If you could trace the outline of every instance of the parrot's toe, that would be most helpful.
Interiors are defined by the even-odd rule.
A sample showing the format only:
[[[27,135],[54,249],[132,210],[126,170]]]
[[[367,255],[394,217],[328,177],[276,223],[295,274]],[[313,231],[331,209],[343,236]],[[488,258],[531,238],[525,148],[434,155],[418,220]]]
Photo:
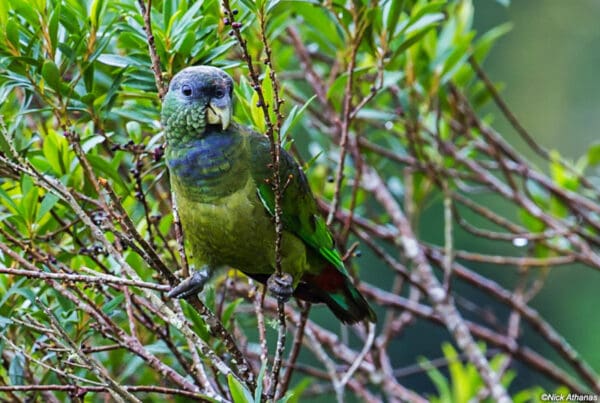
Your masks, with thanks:
[[[294,291],[293,286],[293,277],[288,273],[284,273],[279,274],[277,273],[272,274],[267,281],[267,287],[270,293],[281,302],[287,302],[292,295]]]
[[[204,270],[200,271],[194,271],[191,276],[182,281],[176,286],[167,293],[167,297],[172,298],[186,298],[190,296],[194,295],[200,292],[209,278],[209,274]]]

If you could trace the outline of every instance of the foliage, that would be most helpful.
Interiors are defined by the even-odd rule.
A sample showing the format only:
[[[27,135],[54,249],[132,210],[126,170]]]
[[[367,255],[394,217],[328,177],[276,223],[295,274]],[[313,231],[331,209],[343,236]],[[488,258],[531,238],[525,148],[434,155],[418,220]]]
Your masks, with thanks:
[[[429,396],[429,400],[434,403],[453,402],[467,402],[477,398],[481,401],[484,396],[477,396],[483,386],[483,382],[477,371],[476,367],[470,363],[463,364],[458,353],[452,345],[445,342],[442,346],[443,356],[447,364],[450,377],[447,380],[444,376],[430,361],[425,359],[421,360],[421,364],[436,387],[438,394],[437,396]],[[496,354],[489,364],[497,371],[506,364],[508,357],[502,354]],[[510,371],[505,373],[502,379],[502,385],[507,388],[515,376],[514,372]]]
[[[493,402],[486,393],[482,393],[483,382],[474,365],[468,362],[461,362],[461,357],[454,347],[448,343],[442,343],[443,358],[442,363],[448,368],[449,378],[445,377],[431,361],[424,358],[420,360],[421,366],[426,370],[429,377],[436,387],[437,395],[428,397],[429,401],[435,403],[468,402],[474,401]],[[568,388],[562,386],[550,392],[545,391],[541,386],[535,386],[515,393],[512,397],[513,401],[523,403],[543,401],[543,394],[567,397],[570,393]],[[495,354],[489,363],[497,372],[509,364],[510,358],[504,354]],[[508,388],[513,381],[516,375],[514,371],[508,370],[503,376],[501,382],[504,387]],[[485,352],[485,347],[481,347]]]
[[[480,107],[493,100],[510,119],[510,112],[479,65],[497,39],[511,27],[502,25],[478,36],[472,28],[472,1],[385,0],[381,1],[238,0],[227,15],[220,1],[155,0],[151,4],[129,0],[8,0],[0,3],[0,351],[0,389],[10,401],[37,400],[159,400],[259,401],[268,397],[290,401],[331,391],[341,402],[347,394],[371,402],[383,395],[390,400],[424,401],[424,393],[394,376],[395,354],[391,346],[411,324],[425,322],[443,325],[469,364],[456,362],[457,351],[444,347],[451,377],[428,371],[440,389],[440,401],[460,401],[482,393],[502,402],[514,371],[505,372],[501,360],[521,361],[541,379],[574,391],[598,390],[597,375],[548,322],[527,304],[544,283],[544,269],[576,261],[598,269],[598,189],[583,176],[587,167],[599,164],[598,145],[575,165],[529,141],[530,146],[548,162],[549,176],[522,158],[481,116]],[[269,297],[262,298],[262,287],[234,272],[225,272],[197,299],[173,302],[164,295],[185,267],[171,204],[159,112],[164,84],[185,65],[208,64],[224,67],[237,81],[235,120],[263,131],[275,121],[284,146],[303,163],[313,189],[353,272],[361,276],[361,289],[378,308],[378,327],[341,330],[307,305],[286,303],[288,342],[282,376],[270,373],[275,340],[270,324],[278,305]],[[470,269],[480,261],[512,267],[520,279],[506,288]],[[454,248],[453,233],[470,232],[498,247],[494,256]],[[425,239],[420,228],[423,211],[443,201],[437,244]],[[526,321],[566,362],[542,357],[519,336],[530,329]],[[281,118],[270,107],[265,115],[247,69],[249,59],[257,67],[267,103],[283,98]],[[473,309],[472,294],[450,286],[454,281],[483,292],[497,303],[492,314]],[[505,352],[488,361],[476,338]],[[491,195],[504,206],[486,205],[480,195]],[[510,325],[500,326],[509,308]],[[529,134],[516,123],[517,130],[526,140]],[[359,259],[358,243],[367,256]],[[243,52],[237,33],[248,48]]]

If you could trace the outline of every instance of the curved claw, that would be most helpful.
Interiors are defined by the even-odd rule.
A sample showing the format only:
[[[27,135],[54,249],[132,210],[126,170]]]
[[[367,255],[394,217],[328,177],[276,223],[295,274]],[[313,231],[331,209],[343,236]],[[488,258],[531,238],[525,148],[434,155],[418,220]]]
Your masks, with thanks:
[[[294,292],[293,283],[293,277],[288,273],[283,272],[282,274],[275,273],[270,276],[267,281],[267,287],[270,293],[277,299],[282,302],[287,302],[290,298]]]
[[[190,296],[194,295],[200,292],[209,278],[208,272],[204,270],[200,271],[194,271],[191,276],[182,281],[176,286],[167,293],[167,297],[172,298],[186,298]]]

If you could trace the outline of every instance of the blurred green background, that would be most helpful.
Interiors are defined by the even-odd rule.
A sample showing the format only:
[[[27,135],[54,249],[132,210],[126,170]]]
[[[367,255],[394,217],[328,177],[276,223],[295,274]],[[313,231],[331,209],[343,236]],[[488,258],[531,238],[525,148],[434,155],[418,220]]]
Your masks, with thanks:
[[[566,2],[559,0],[542,0],[512,1],[509,7],[504,7],[496,2],[484,0],[475,0],[475,27],[479,33],[501,23],[509,21],[514,25],[512,31],[499,41],[492,50],[485,64],[486,70],[492,78],[505,84],[503,95],[522,123],[542,145],[559,150],[563,156],[573,159],[579,158],[591,143],[599,142],[598,129],[600,125],[600,82],[598,78],[600,63],[600,2],[595,0],[579,0]],[[501,130],[521,150],[525,151],[525,147],[516,141],[508,125],[501,119],[496,119],[496,128]]]
[[[589,146],[600,141],[600,0],[513,0],[505,7],[502,1],[474,0],[474,27],[479,35],[503,23],[512,23],[512,30],[495,44],[482,67],[498,86],[505,101],[534,139],[545,148],[558,150],[564,158],[574,162],[586,153]],[[600,323],[597,312],[600,293],[600,273],[581,265],[566,265],[550,270],[544,287],[531,304],[551,325],[555,327],[596,371],[600,371]],[[437,391],[427,374],[414,368],[420,356],[431,360],[442,357],[441,342],[450,340],[447,331],[441,327],[418,319],[415,324],[409,326],[391,345],[393,367],[409,374],[400,376],[399,381],[410,389],[435,395]],[[511,144],[544,172],[548,173],[548,163],[537,156],[521,139],[495,106],[490,104],[484,110],[485,119]],[[472,236],[455,226],[455,248],[488,254],[521,256],[527,254],[527,247],[518,248]],[[443,212],[440,197],[434,197],[422,214],[418,229],[422,239],[443,245]],[[458,293],[477,303],[477,307],[497,314],[499,328],[506,329],[510,311],[486,295],[456,281],[453,285]],[[510,388],[511,394],[539,384],[550,393],[558,386],[516,361],[510,367],[517,372]],[[488,265],[466,262],[468,267],[498,281],[509,290],[513,290],[518,280],[517,267]],[[526,324],[521,330],[525,344],[565,368],[564,361]],[[373,284],[389,289],[389,278],[383,278],[371,269],[373,257],[365,247],[365,255],[358,264],[362,267],[361,278]],[[480,195],[475,198],[494,210],[499,211],[519,222],[515,208],[493,196]],[[597,171],[590,171],[587,176],[591,181],[600,185]],[[465,214],[472,224],[489,224]],[[463,308],[462,313],[468,318],[475,314]],[[448,377],[446,368],[439,369]],[[315,309],[314,316],[319,316],[319,309]],[[316,401],[328,401],[329,396]]]
[[[494,46],[484,65],[486,71],[495,83],[501,84],[503,97],[523,125],[543,147],[557,150],[567,159],[575,161],[584,154],[590,145],[600,141],[600,82],[598,76],[600,66],[600,0],[540,0],[514,1],[507,7],[491,0],[474,0],[475,12],[474,25],[478,35],[502,23],[511,22],[514,28]],[[593,368],[600,371],[600,323],[598,313],[600,274],[590,268],[577,265],[558,267],[550,272],[543,290],[531,304],[573,345]],[[438,337],[447,337],[439,327],[424,324],[411,327],[398,342],[396,349],[400,352],[395,367],[406,365],[418,355],[423,354],[431,359],[441,355]],[[547,172],[547,163],[536,157],[515,132],[496,108],[488,106],[486,119],[518,150],[535,162],[540,170]],[[497,245],[456,230],[456,247],[491,254],[511,253],[517,255],[526,252],[507,245],[505,250],[499,250]],[[420,231],[424,238],[439,243],[443,240],[441,232],[442,209],[438,200],[427,209],[420,224]],[[516,269],[505,266],[488,266],[469,263],[470,267],[497,280],[510,289],[516,282]],[[523,366],[516,365],[517,377],[511,388],[513,392],[535,384],[540,384],[551,390],[555,387]],[[525,327],[525,341],[544,356],[557,357],[530,329]],[[494,308],[505,326],[508,313],[504,307],[499,307],[485,296],[472,293],[472,298],[481,303],[480,307]],[[431,382],[416,375],[399,379],[406,385],[420,390],[432,388]],[[593,180],[597,173],[593,171],[587,174]]]
[[[475,0],[475,27],[479,33],[506,20],[513,23],[513,30],[499,41],[492,51],[484,66],[494,81],[504,83],[503,96],[523,125],[541,145],[549,149],[556,149],[565,157],[575,161],[587,152],[589,145],[600,142],[600,2],[595,0],[579,0],[573,1],[545,0],[512,1],[507,9],[495,2]],[[572,265],[552,270],[544,289],[533,304],[580,352],[596,370],[600,370],[600,324],[598,312],[600,274],[590,268]],[[495,108],[490,108],[496,127],[510,143],[528,156],[533,155]],[[539,167],[547,172],[547,166],[540,162]],[[591,171],[588,176],[597,177],[598,172]]]

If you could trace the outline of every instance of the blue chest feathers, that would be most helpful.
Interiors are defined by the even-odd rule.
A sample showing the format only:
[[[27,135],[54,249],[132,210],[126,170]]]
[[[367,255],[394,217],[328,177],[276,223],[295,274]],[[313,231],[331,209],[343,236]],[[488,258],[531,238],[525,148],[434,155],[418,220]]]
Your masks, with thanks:
[[[244,183],[247,176],[243,174],[245,162],[243,156],[243,138],[223,132],[209,135],[175,147],[168,147],[166,152],[168,166],[174,183],[189,199],[202,199],[220,197],[233,193]]]

